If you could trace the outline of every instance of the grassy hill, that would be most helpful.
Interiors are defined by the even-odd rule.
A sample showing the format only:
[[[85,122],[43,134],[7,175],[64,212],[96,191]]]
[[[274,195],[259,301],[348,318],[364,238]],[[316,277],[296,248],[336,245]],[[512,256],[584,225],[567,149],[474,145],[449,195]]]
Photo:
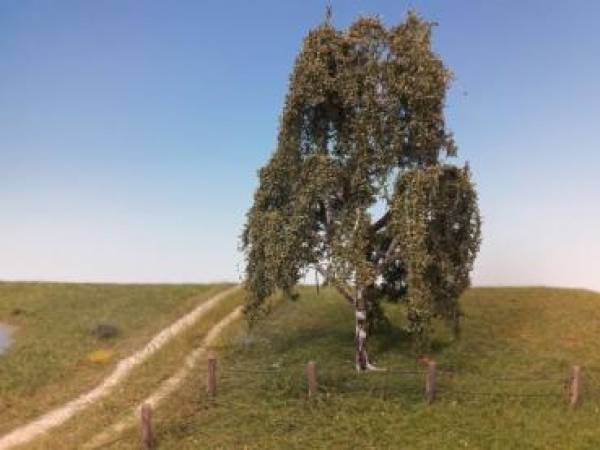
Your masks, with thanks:
[[[600,328],[600,294],[577,290],[537,288],[479,288],[468,291],[462,300],[465,312],[462,340],[454,341],[441,325],[437,330],[432,354],[441,369],[438,400],[428,407],[423,400],[423,375],[402,328],[402,308],[389,307],[394,326],[387,335],[370,339],[371,356],[386,372],[358,374],[353,369],[353,313],[333,290],[322,289],[318,296],[313,288],[304,287],[297,302],[273,299],[273,313],[249,332],[244,321],[231,326],[214,349],[218,355],[218,397],[212,402],[205,397],[205,370],[195,370],[180,389],[154,412],[158,449],[182,450],[204,448],[234,449],[377,448],[442,449],[472,448],[479,449],[535,448],[593,449],[600,440]],[[155,331],[170,322],[221,286],[167,286],[15,285],[0,285],[0,320],[8,320],[20,327],[16,345],[10,353],[0,358],[2,399],[10,408],[0,410],[0,423],[14,422],[72,396],[100,378],[110,367],[85,363],[85,356],[98,345],[86,331],[101,316],[119,323],[124,332],[112,347],[120,356],[138,347]],[[112,395],[25,449],[79,449],[99,432],[120,419],[178,369],[189,352],[196,347],[211,327],[243,300],[239,291],[144,364]],[[572,364],[584,365],[583,403],[577,410],[569,410],[565,398],[565,382]],[[114,450],[139,448],[139,429],[129,428],[101,447]],[[306,399],[305,365],[308,360],[318,361],[320,390],[316,399]],[[46,382],[40,381],[40,369],[51,374]],[[27,379],[18,380],[20,362]],[[25,312],[13,317],[14,308],[22,306]],[[37,388],[26,389],[32,383],[38,383]]]
[[[446,371],[440,375],[438,402],[428,407],[422,399],[423,377],[401,329],[396,327],[388,337],[375,337],[369,345],[378,365],[390,369],[384,373],[355,374],[352,363],[353,316],[347,305],[332,291],[304,288],[297,302],[280,302],[271,316],[248,334],[244,323],[231,328],[219,349],[219,395],[212,404],[204,397],[204,372],[197,372],[175,396],[156,412],[156,423],[160,449],[231,448],[248,449],[335,448],[488,449],[537,448],[596,449],[600,440],[600,338],[600,295],[588,291],[538,288],[479,288],[468,291],[463,298],[465,313],[462,340],[454,342],[442,327],[436,336],[433,356]],[[579,409],[572,411],[566,406],[564,384],[572,364],[584,365],[584,401]],[[312,358],[319,363],[320,395],[312,401],[306,400],[305,363]],[[116,449],[136,448],[139,430],[130,430],[123,440],[109,447]],[[399,317],[400,311],[392,309],[390,313]]]
[[[0,355],[0,434],[73,397],[94,385],[113,368],[116,361],[146,343],[152,335],[224,287],[226,285],[124,285],[45,283],[0,283],[0,322],[9,323],[14,329],[14,345],[4,354]],[[99,339],[92,331],[100,323],[112,324],[118,328],[118,336],[105,340]],[[102,357],[94,362],[93,353]]]

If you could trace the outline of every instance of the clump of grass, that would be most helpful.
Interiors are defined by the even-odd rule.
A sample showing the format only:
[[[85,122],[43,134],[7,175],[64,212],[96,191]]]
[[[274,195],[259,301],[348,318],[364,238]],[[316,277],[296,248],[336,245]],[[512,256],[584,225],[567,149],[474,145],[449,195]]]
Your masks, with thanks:
[[[94,351],[93,351],[87,355],[87,360],[92,363],[100,364],[104,364],[109,362],[113,358],[114,352],[109,349],[99,349]]]

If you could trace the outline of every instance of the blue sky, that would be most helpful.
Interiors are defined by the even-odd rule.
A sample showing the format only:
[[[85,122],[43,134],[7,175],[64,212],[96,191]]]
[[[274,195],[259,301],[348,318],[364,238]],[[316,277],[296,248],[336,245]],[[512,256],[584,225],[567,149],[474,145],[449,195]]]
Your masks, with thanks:
[[[166,282],[236,279],[242,261],[237,242],[256,183],[256,172],[272,152],[289,73],[303,35],[323,19],[326,1],[147,1],[107,0],[102,2],[0,0],[0,279]],[[435,47],[457,77],[448,99],[447,119],[459,145],[460,160],[470,160],[478,185],[484,222],[483,244],[474,275],[475,284],[538,284],[589,287],[600,291],[600,139],[598,135],[600,112],[600,3],[593,1],[333,1],[334,23],[343,28],[358,14],[378,14],[390,25],[402,19],[409,6],[440,25],[435,30]]]

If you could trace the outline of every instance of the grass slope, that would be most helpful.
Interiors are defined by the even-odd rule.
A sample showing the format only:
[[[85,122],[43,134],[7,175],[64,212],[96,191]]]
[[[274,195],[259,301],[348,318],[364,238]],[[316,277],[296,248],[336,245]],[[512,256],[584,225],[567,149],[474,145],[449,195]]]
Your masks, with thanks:
[[[204,397],[204,371],[197,371],[180,391],[156,412],[156,426],[160,449],[221,448],[225,449],[374,448],[447,449],[467,448],[490,449],[536,448],[585,449],[597,448],[600,437],[600,342],[600,295],[585,291],[538,288],[479,288],[468,291],[462,300],[465,312],[462,340],[454,342],[441,326],[436,336],[433,355],[440,367],[453,370],[439,376],[439,400],[432,406],[425,405],[422,396],[423,376],[405,372],[419,371],[407,338],[398,326],[386,337],[376,337],[370,341],[371,353],[379,366],[394,369],[384,373],[355,374],[352,363],[353,315],[345,303],[332,291],[323,289],[318,297],[312,289],[303,289],[301,297],[297,302],[281,301],[271,316],[248,334],[243,322],[230,329],[219,350],[219,396],[212,404]],[[584,402],[578,410],[570,411],[565,404],[564,382],[572,363],[585,366]],[[319,362],[321,392],[316,400],[306,400],[305,364],[310,358]],[[123,439],[107,448],[115,449],[137,448],[138,430],[130,430]],[[392,307],[390,314],[399,318],[402,311]]]
[[[0,355],[0,433],[5,432],[90,388],[112,369],[117,360],[143,345],[154,334],[196,306],[204,299],[223,289],[226,285],[123,285],[36,283],[0,283],[0,321],[14,326],[14,344],[7,353]],[[90,332],[100,322],[112,323],[120,329],[120,335],[103,342]],[[101,364],[89,362],[88,354],[101,349],[109,350],[113,357]]]
[[[101,432],[114,424],[126,419],[135,407],[160,387],[162,383],[179,370],[191,350],[200,346],[208,331],[243,301],[243,291],[237,291],[213,307],[191,327],[176,337],[161,349],[147,361],[135,369],[131,375],[120,385],[116,387],[113,393],[96,404],[83,411],[74,419],[27,445],[22,446],[22,450],[64,450],[75,449],[79,450],[89,448],[87,444]],[[131,427],[123,434],[115,433],[114,439],[98,444],[101,449],[111,449],[118,445],[122,448],[139,449],[139,429]],[[191,386],[195,393],[202,392],[203,385]]]

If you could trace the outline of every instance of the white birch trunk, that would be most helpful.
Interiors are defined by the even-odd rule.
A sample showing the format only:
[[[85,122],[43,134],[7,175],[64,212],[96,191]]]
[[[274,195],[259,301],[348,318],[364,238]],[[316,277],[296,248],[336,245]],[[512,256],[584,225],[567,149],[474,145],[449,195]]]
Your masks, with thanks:
[[[367,345],[367,312],[365,300],[363,294],[363,289],[358,289],[355,305],[355,362],[357,371],[364,371],[369,369],[372,367],[369,361],[366,345]]]

